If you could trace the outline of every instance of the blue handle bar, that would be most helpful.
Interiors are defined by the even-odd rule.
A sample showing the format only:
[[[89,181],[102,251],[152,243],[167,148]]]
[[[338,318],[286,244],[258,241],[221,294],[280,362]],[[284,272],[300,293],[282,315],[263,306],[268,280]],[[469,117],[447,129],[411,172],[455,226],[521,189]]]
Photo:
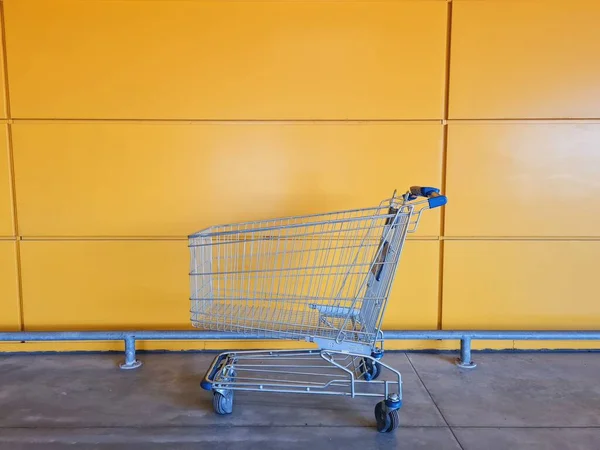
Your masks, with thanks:
[[[426,187],[414,186],[409,189],[412,199],[419,197],[426,197],[428,200],[429,208],[432,209],[437,207],[444,206],[447,202],[447,197],[440,194],[440,190],[436,188],[430,187]]]

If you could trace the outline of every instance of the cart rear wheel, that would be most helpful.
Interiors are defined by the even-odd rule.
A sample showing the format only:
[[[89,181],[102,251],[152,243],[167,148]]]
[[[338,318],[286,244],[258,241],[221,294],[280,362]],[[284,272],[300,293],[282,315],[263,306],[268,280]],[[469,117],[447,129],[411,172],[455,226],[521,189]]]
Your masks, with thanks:
[[[213,406],[214,410],[217,414],[222,415],[231,414],[233,409],[233,390],[228,390],[225,394],[215,391],[213,393]]]
[[[382,401],[376,404],[375,411],[375,415],[377,426],[378,431],[383,433],[388,432],[392,432],[398,428],[399,424],[399,414],[397,409],[391,410],[385,407],[385,403]]]
[[[381,365],[377,362],[373,361],[372,359],[366,358],[362,358],[359,364],[359,369],[361,373],[364,380],[366,381],[370,381],[374,380],[378,378],[381,372]]]

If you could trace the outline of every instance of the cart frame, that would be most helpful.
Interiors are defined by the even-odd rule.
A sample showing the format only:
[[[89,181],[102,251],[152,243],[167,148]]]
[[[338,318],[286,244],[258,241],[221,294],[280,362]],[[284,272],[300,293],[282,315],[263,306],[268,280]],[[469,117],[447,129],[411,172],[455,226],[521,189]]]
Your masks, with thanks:
[[[391,432],[399,426],[398,411],[402,404],[402,384],[400,372],[382,362],[384,340],[381,328],[389,295],[407,234],[416,231],[423,211],[445,205],[447,200],[436,188],[413,187],[405,194],[382,201],[378,207],[343,211],[321,215],[301,216],[212,227],[189,236],[191,255],[192,324],[212,330],[248,333],[261,337],[302,340],[316,344],[319,349],[222,352],[214,359],[201,384],[201,388],[213,391],[213,408],[219,415],[233,412],[233,391],[249,391],[373,397],[383,398],[374,409],[379,432]],[[391,379],[376,380],[382,371]]]

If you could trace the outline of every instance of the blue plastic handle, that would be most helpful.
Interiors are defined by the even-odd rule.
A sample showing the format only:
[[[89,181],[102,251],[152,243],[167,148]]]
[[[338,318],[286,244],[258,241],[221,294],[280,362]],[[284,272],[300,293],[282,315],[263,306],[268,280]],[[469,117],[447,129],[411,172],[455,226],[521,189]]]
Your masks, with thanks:
[[[440,194],[440,190],[438,188],[428,187],[412,186],[410,190],[411,195],[417,197],[426,197],[428,200],[429,208],[432,209],[437,207],[444,206],[447,202],[447,197]]]

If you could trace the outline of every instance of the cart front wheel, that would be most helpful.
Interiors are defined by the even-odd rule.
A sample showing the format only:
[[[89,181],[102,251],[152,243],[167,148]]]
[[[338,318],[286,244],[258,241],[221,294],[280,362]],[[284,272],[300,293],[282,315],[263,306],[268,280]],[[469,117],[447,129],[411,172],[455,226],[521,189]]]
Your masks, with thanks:
[[[381,372],[381,365],[377,362],[373,361],[372,359],[366,358],[362,358],[359,364],[360,371],[361,371],[363,379],[367,381],[371,381],[377,379]]]
[[[213,394],[213,406],[214,410],[217,414],[222,415],[231,414],[233,409],[233,390],[228,390],[225,394],[215,391]]]
[[[391,432],[398,428],[399,424],[399,414],[397,409],[390,410],[385,406],[385,402],[383,401],[376,404],[375,411],[375,415],[377,426],[378,431],[382,433]]]

